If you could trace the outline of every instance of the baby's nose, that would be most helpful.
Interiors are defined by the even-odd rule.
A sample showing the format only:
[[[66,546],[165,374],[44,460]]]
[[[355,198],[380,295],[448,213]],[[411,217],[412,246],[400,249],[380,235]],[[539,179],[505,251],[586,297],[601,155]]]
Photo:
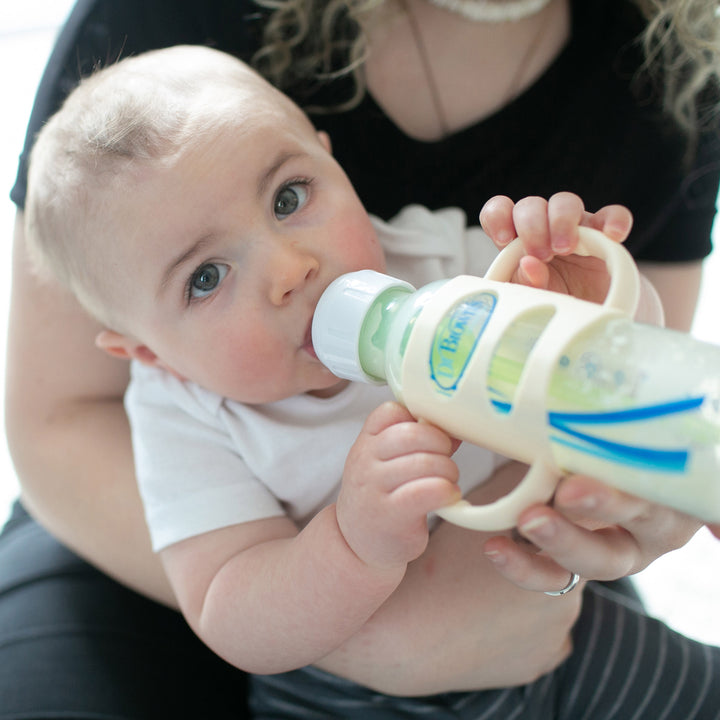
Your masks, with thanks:
[[[271,301],[276,305],[283,305],[288,303],[293,294],[303,288],[317,273],[320,264],[314,255],[295,246],[278,249],[272,261],[274,266],[271,270],[272,275],[271,294]]]

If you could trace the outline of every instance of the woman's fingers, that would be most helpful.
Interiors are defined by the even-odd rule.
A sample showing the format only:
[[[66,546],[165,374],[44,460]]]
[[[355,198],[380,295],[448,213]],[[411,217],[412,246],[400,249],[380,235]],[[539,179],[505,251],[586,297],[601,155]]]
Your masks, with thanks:
[[[684,545],[701,526],[700,522],[684,514],[633,496],[584,476],[569,476],[558,486],[553,507],[538,505],[529,508],[521,514],[518,524],[519,541],[506,537],[494,537],[485,544],[485,553],[502,575],[519,586],[531,590],[557,590],[564,577],[566,584],[573,572],[585,579],[612,580],[639,572],[658,557]]]
[[[499,573],[514,584],[526,590],[537,592],[557,592],[568,586],[573,573],[551,558],[539,553],[538,549],[527,544],[519,543],[507,537],[499,536],[490,539],[483,545],[483,552]]]
[[[523,515],[519,529],[522,536],[533,543],[546,555],[559,565],[571,572],[578,572],[583,578],[601,580],[611,580],[630,574],[638,564],[640,550],[634,537],[619,525],[592,529],[574,523],[552,509],[545,507],[536,507]]]
[[[660,556],[685,545],[702,525],[700,521],[683,513],[627,493],[589,477],[580,475],[567,476],[559,485],[555,497],[555,509],[568,518],[584,518],[584,522],[593,522],[601,526],[615,526],[632,538],[638,549],[638,554],[631,572],[638,572]]]

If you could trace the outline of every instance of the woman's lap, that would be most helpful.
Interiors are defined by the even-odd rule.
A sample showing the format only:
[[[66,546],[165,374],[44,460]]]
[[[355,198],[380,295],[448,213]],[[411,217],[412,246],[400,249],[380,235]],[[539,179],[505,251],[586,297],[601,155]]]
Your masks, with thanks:
[[[675,632],[659,621],[646,615],[637,604],[600,583],[590,583],[586,591],[581,619],[574,629],[574,654],[558,672],[560,683],[557,716],[558,720],[571,720],[579,717],[597,720],[720,720],[720,648],[704,645]]]
[[[196,639],[179,614],[147,600],[112,581],[62,546],[18,507],[0,536],[0,720],[59,718],[142,720],[246,717],[244,676],[214,656]],[[720,650],[693,643],[639,612],[634,597],[597,584],[590,584],[582,615],[574,631],[575,653],[560,669],[530,686],[490,692],[472,712],[462,693],[438,697],[449,717],[512,717],[574,719],[689,718],[699,702],[695,720],[720,719]],[[323,674],[310,670],[292,674],[304,684],[299,696],[312,695],[310,705],[322,698]],[[280,702],[293,700],[294,690],[288,696],[283,675],[273,680]],[[414,717],[412,700],[402,714],[391,713],[392,702],[385,707],[389,717]],[[344,704],[355,692],[356,688],[333,688]],[[377,698],[373,697],[373,717],[383,717]]]
[[[624,583],[590,583],[586,589],[583,610],[573,632],[574,651],[571,657],[555,671],[526,686],[473,693],[449,693],[428,698],[400,699],[387,697],[311,668],[285,674],[252,680],[251,704],[259,720],[307,720],[323,717],[344,718],[348,720],[394,720],[398,718],[445,720],[632,720],[720,720],[720,649],[704,646],[674,632],[661,623],[645,615],[637,599]]]
[[[243,718],[245,714],[245,676],[216,657],[196,639],[180,615],[124,588],[96,570],[57,542],[17,505],[0,538],[0,720],[59,717],[135,720],[157,720],[161,718]]]

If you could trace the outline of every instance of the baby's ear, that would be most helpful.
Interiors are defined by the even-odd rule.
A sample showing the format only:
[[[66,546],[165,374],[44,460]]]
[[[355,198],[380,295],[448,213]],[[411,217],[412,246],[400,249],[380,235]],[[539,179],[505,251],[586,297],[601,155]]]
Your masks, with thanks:
[[[95,346],[114,357],[129,360],[136,360],[146,365],[160,368],[170,373],[181,381],[185,379],[182,375],[167,365],[149,348],[132,338],[117,332],[105,329],[96,335]]]
[[[158,358],[148,347],[125,335],[117,332],[105,329],[96,335],[95,346],[114,357],[131,360],[133,359],[148,365],[159,365]]]
[[[327,132],[323,131],[317,131],[318,137],[321,143],[328,153],[332,154],[332,145],[330,137]]]

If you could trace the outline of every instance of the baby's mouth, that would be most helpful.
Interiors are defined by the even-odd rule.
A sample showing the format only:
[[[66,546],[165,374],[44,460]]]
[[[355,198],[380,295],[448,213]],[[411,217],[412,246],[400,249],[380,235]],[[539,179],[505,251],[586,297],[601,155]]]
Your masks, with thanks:
[[[318,358],[313,345],[312,336],[312,317],[306,331],[302,348],[304,350],[313,358],[317,360]]]

